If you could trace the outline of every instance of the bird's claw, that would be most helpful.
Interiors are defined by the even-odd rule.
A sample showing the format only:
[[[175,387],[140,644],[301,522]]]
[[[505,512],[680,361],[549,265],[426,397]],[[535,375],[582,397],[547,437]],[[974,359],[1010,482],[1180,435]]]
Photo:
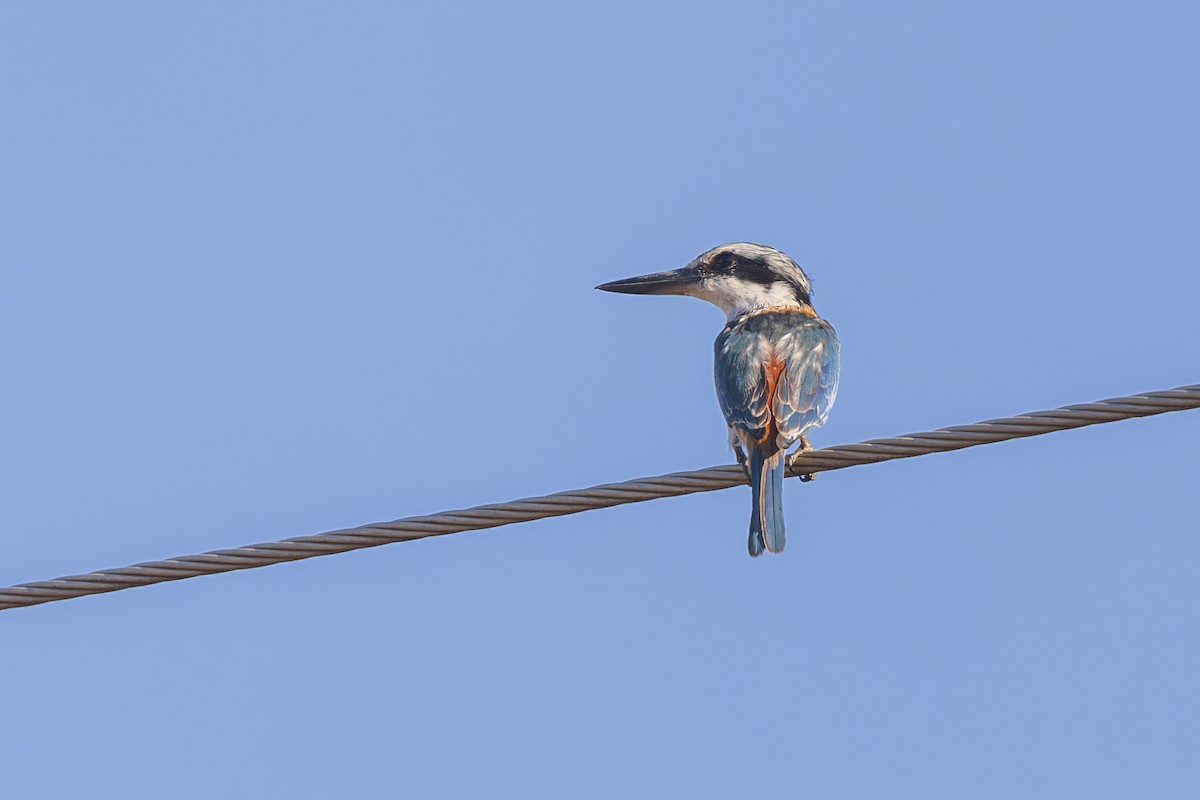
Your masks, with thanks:
[[[741,467],[748,483],[752,482],[747,456],[740,445],[734,443],[733,448],[738,465]]]
[[[799,440],[800,448],[789,458],[789,467],[795,469],[797,460],[801,458],[804,453],[811,451],[815,449],[805,434],[801,436]],[[810,482],[816,479],[816,473],[802,473],[798,475],[801,482]]]

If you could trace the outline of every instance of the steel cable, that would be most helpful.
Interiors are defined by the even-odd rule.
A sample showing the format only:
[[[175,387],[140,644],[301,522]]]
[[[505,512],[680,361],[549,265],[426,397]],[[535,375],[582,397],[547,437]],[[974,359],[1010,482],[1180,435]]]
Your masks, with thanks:
[[[602,485],[545,496],[403,519],[272,542],[263,543],[0,588],[0,611],[181,579],[264,566],[392,543],[493,527],[655,499],[723,489],[747,483],[740,466],[731,465]],[[810,451],[796,458],[788,471],[793,476],[954,450],[1091,425],[1200,407],[1200,384],[1076,405],[976,423]]]

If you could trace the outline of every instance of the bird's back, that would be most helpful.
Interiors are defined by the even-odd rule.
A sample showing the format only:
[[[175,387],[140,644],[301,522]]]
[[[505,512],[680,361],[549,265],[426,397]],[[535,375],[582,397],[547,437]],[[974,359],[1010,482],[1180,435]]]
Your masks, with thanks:
[[[784,449],[791,446],[808,428],[824,423],[836,395],[841,349],[835,330],[808,308],[800,309],[771,309],[748,314],[728,324],[715,341],[715,377],[718,396],[727,424],[761,442],[771,433],[776,434],[778,446]]]

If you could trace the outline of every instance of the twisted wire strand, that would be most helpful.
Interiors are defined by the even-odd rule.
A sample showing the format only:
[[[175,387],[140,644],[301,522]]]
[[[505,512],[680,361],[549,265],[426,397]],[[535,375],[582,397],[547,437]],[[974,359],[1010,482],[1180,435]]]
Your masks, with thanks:
[[[488,528],[648,500],[724,489],[747,483],[740,466],[730,465],[650,477],[508,502],[372,524],[283,540],[172,558],[45,581],[26,583],[0,589],[0,610],[4,610],[206,575],[264,566],[392,543]],[[1075,405],[975,423],[809,451],[798,456],[789,467],[789,475],[801,475],[942,452],[1091,425],[1200,407],[1200,384],[1166,390]]]

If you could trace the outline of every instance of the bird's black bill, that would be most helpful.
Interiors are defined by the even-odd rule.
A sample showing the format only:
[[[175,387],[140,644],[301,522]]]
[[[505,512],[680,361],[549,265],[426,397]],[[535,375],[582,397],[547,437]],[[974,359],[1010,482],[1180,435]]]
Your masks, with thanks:
[[[700,274],[694,268],[685,268],[667,271],[615,281],[599,285],[595,288],[606,291],[633,294],[683,294],[701,278]]]

